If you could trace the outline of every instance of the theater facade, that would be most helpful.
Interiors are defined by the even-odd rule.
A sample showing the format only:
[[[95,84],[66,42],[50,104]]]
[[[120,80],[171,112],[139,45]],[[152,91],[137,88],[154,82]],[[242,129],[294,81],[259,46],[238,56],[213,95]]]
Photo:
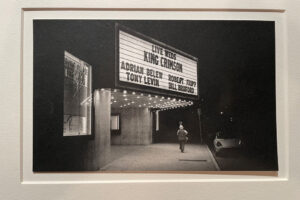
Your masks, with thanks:
[[[34,132],[33,171],[74,171],[99,170],[112,160],[111,145],[148,145],[158,142],[165,143],[176,142],[176,130],[180,120],[192,130],[195,139],[201,138],[201,128],[199,124],[200,117],[198,77],[199,71],[197,58],[158,39],[147,36],[147,32],[140,32],[119,23],[106,23],[102,21],[34,20]]]

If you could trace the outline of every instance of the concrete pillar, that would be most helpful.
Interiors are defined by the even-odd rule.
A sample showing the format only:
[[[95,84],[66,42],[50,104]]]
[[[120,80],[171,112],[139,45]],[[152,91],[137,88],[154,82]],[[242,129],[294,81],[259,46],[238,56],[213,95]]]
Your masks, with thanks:
[[[107,164],[110,159],[111,136],[110,131],[111,106],[110,104],[111,100],[111,92],[108,90],[95,90],[94,95],[94,99],[95,117],[94,121],[95,127],[95,158],[98,162],[98,164],[99,168],[103,167],[106,163]]]

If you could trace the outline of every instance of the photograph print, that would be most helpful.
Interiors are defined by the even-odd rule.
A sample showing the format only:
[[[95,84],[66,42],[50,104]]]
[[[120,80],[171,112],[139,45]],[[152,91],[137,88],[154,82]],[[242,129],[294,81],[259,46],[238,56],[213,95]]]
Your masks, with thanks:
[[[194,173],[206,171],[278,171],[276,118],[275,21],[201,20],[54,20],[33,20],[33,62],[33,172],[77,172],[88,171],[111,172],[153,172]]]

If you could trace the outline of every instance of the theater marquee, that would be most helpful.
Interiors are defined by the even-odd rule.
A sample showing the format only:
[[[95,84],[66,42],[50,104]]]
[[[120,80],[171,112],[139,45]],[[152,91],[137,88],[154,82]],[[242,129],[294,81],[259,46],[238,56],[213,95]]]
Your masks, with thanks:
[[[142,86],[148,88],[161,90],[165,92],[170,92],[183,95],[190,95],[195,97],[198,96],[197,59],[191,56],[146,36],[124,29],[118,29],[118,60],[118,81],[122,83],[127,83],[136,86]]]

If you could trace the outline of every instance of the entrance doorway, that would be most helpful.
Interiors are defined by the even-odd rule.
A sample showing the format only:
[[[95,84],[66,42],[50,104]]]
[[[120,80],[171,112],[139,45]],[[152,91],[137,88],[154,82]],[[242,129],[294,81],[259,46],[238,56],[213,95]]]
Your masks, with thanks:
[[[181,120],[184,127],[188,132],[189,143],[199,143],[200,141],[199,122],[197,113],[197,109],[193,107],[188,107],[186,108],[179,108],[171,110],[161,111],[159,113],[159,130],[154,132],[153,137],[153,143],[177,143],[177,134],[176,134],[179,127],[179,123]]]

